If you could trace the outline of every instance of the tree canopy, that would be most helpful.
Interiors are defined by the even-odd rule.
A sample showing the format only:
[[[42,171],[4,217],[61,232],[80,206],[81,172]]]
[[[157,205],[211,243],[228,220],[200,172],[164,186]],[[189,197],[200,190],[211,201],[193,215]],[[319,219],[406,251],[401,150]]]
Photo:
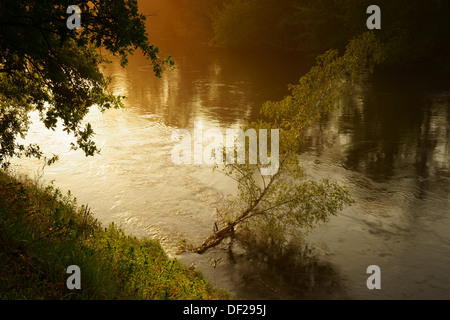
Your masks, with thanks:
[[[344,49],[348,41],[366,31],[366,21],[369,16],[366,11],[370,5],[375,4],[381,8],[382,29],[376,32],[385,47],[386,63],[396,64],[434,58],[443,59],[449,52],[450,7],[445,1],[433,0],[379,0],[375,2],[367,0],[285,0],[281,1],[271,0],[234,0],[225,2],[213,21],[214,37],[215,42],[224,46],[293,49],[306,51],[323,52],[330,49]]]
[[[263,175],[259,169],[264,166],[260,158],[256,164],[246,163],[227,163],[219,170],[238,183],[239,194],[230,200],[228,208],[220,214],[220,221],[216,223],[214,231],[199,247],[189,249],[200,254],[221,243],[224,239],[235,236],[235,229],[240,228],[240,237],[244,242],[257,241],[258,237],[272,242],[271,244],[282,248],[285,243],[293,237],[301,239],[302,234],[310,231],[320,222],[326,221],[352,202],[348,187],[328,178],[317,181],[312,180],[307,177],[299,160],[299,151],[306,131],[311,125],[337,108],[345,94],[363,72],[373,72],[374,68],[383,61],[383,54],[380,43],[373,32],[366,32],[349,42],[343,55],[339,55],[338,50],[330,50],[317,58],[317,64],[306,74],[300,78],[299,83],[290,86],[291,94],[277,102],[268,101],[262,107],[262,114],[268,121],[261,120],[255,123],[248,124],[248,128],[279,128],[279,170],[267,176]]]
[[[127,57],[136,50],[140,50],[153,66],[155,75],[160,77],[164,64],[172,65],[173,61],[169,57],[163,60],[158,57],[159,49],[149,41],[145,25],[145,16],[138,11],[137,0],[79,0],[76,5],[81,9],[81,29],[70,30],[66,24],[69,15],[65,12],[72,2],[67,0],[2,0],[0,5],[0,164],[4,167],[8,165],[8,159],[14,156],[43,156],[38,145],[22,145],[17,138],[25,136],[29,125],[29,112],[37,110],[46,127],[54,130],[60,120],[66,132],[73,133],[76,138],[73,148],[80,148],[89,156],[99,151],[92,140],[93,130],[90,124],[82,124],[82,121],[92,106],[96,105],[102,110],[122,107],[122,97],[111,94],[107,91],[110,80],[103,75],[100,69],[100,64],[110,62],[105,54],[118,58],[122,66],[127,65]]]
[[[450,14],[449,2],[440,0],[379,0],[375,1],[365,0],[197,0],[155,0],[154,2],[163,1],[166,6],[172,5],[172,10],[182,11],[176,24],[184,24],[178,30],[197,30],[201,27],[214,45],[237,49],[295,51],[310,53],[317,55],[331,49],[338,49],[343,53],[348,42],[367,30],[366,21],[369,17],[366,11],[370,5],[378,5],[381,9],[381,29],[376,31],[384,50],[385,58],[384,65],[412,67],[419,63],[427,62],[450,69]],[[192,34],[184,32],[187,37],[192,38]]]

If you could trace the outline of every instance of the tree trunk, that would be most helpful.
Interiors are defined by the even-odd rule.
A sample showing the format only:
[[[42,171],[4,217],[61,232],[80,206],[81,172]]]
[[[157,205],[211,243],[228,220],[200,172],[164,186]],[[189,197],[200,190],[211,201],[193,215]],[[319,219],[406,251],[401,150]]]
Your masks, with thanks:
[[[201,254],[203,253],[210,248],[217,246],[219,244],[226,238],[234,235],[234,228],[236,224],[237,223],[229,223],[227,226],[217,231],[212,234],[199,246],[193,249],[192,251],[196,253]]]

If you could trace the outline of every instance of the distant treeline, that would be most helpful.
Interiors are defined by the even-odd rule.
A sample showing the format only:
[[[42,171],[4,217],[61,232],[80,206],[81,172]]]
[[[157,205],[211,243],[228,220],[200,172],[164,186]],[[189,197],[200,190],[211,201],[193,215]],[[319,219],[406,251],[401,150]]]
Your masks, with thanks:
[[[368,6],[375,4],[381,8],[382,29],[376,31],[385,48],[386,63],[390,65],[409,65],[426,62],[449,64],[450,48],[450,2],[442,0],[380,0],[374,1],[362,0],[193,0],[155,0],[152,5],[162,15],[169,15],[165,28],[170,29],[178,35],[187,38],[201,37],[215,45],[228,48],[297,51],[313,53],[321,53],[329,49],[343,49],[350,39],[367,30],[366,21],[369,16],[366,12]]]

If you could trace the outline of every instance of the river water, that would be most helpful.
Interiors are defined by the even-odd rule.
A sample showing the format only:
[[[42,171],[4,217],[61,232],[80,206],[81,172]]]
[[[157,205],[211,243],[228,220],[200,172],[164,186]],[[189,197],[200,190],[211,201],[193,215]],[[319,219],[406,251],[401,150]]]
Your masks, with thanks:
[[[71,137],[61,131],[49,132],[36,121],[32,126],[27,140],[39,143],[46,153],[59,153],[61,159],[58,163],[39,171],[40,161],[23,159],[14,163],[14,168],[44,182],[55,181],[55,185],[64,190],[71,190],[81,204],[88,204],[95,216],[105,224],[114,222],[122,226],[130,235],[157,237],[171,257],[198,268],[214,283],[230,290],[240,298],[269,299],[450,299],[450,170],[450,84],[425,76],[385,76],[377,78],[363,77],[339,109],[327,119],[311,128],[300,159],[312,179],[330,176],[349,183],[355,204],[320,226],[304,240],[307,247],[292,245],[282,255],[272,256],[268,247],[246,251],[236,245],[217,248],[200,255],[177,252],[179,241],[183,239],[197,244],[212,231],[216,209],[226,205],[227,194],[235,192],[235,186],[229,179],[205,165],[173,165],[170,152],[176,143],[170,138],[176,128],[192,129],[195,121],[202,121],[204,127],[221,129],[236,128],[246,121],[258,119],[261,104],[268,100],[280,100],[288,93],[287,84],[296,82],[311,67],[311,60],[294,54],[233,52],[211,48],[204,44],[192,45],[162,37],[157,42],[164,51],[173,55],[177,68],[164,74],[162,79],[156,79],[145,60],[137,54],[126,69],[121,69],[116,62],[108,66],[104,72],[114,77],[112,88],[114,93],[128,96],[125,110],[108,110],[103,114],[93,109],[88,118],[96,133],[95,140],[101,151],[100,155],[87,158],[79,151],[69,151]],[[368,290],[366,268],[377,264],[381,270],[381,290]]]

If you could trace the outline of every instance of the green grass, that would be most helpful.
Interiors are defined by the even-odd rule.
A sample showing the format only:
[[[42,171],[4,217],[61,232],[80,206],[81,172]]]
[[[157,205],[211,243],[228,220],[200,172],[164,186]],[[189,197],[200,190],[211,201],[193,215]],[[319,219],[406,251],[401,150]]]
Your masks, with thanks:
[[[41,187],[32,182],[17,179],[8,173],[0,170],[0,299],[93,299],[97,300],[128,299],[138,300],[147,299],[199,300],[208,299],[230,299],[229,293],[213,286],[197,271],[186,268],[175,259],[169,259],[158,242],[152,239],[139,239],[127,235],[114,224],[104,227],[95,219],[86,207],[77,205],[76,201],[70,194],[64,195],[52,185]],[[69,290],[65,284],[70,275],[66,273],[69,265],[78,265],[81,271],[81,289]]]

